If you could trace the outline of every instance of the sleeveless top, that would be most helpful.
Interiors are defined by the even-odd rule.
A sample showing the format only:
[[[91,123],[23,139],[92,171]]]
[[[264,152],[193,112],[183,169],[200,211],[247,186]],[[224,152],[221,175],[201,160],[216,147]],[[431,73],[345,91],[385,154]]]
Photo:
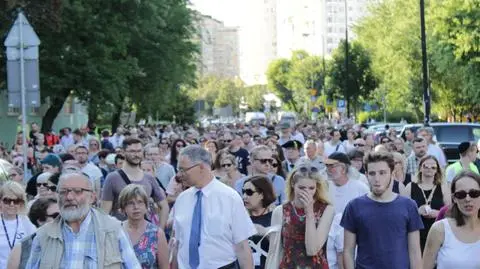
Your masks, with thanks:
[[[427,190],[423,190],[419,187],[417,183],[413,182],[411,184],[411,199],[415,201],[418,207],[426,204],[425,196],[428,199],[433,189]],[[444,206],[443,195],[441,185],[436,185],[435,191],[432,198],[430,205],[431,209],[440,210]],[[424,225],[424,229],[420,230],[420,240],[422,252],[425,246],[426,241],[428,233],[431,227],[435,221],[435,218],[426,218],[422,216],[421,217]]]
[[[139,262],[142,268],[145,269],[158,268],[157,254],[158,250],[158,236],[157,238],[158,227],[148,221],[144,234],[140,238],[138,242],[133,246],[134,251]]]
[[[306,228],[305,226],[306,218],[304,217],[305,213],[304,208],[296,208],[297,215],[295,214],[294,207],[291,201],[283,205],[283,221],[281,234],[282,238],[282,245],[284,253],[280,266],[280,269],[289,269],[293,268],[298,269],[328,269],[328,263],[326,257],[326,243],[322,248],[315,256],[307,256],[305,245],[305,232]],[[314,205],[315,220],[317,225],[327,205],[327,204],[316,201]]]
[[[480,239],[474,243],[466,243],[459,241],[453,232],[448,219],[444,219],[440,221],[443,223],[445,236],[444,241],[438,253],[437,258],[437,269],[448,269],[452,268],[471,269],[480,269]]]

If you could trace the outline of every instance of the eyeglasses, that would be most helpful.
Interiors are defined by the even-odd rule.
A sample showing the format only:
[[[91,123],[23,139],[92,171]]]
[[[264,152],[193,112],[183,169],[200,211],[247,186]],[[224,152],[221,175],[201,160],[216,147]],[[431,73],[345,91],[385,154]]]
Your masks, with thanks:
[[[251,189],[242,189],[242,194],[246,194],[247,196],[251,196],[255,193],[257,192],[255,191],[254,191]]]
[[[49,217],[55,219],[59,216],[60,213],[59,212],[55,212],[55,213],[48,215],[47,213],[46,217]]]
[[[200,163],[196,163],[198,164],[195,164],[187,168],[183,168],[179,167],[177,168],[178,172],[178,173],[183,174],[190,170],[190,169],[194,169],[193,168],[200,165]]]
[[[454,194],[453,194],[455,198],[460,199],[465,199],[467,195],[467,194],[472,198],[474,199],[480,197],[480,190],[472,189],[467,192],[462,190],[462,191],[455,192]]]
[[[66,196],[71,192],[78,196],[82,194],[84,193],[82,192],[93,192],[92,190],[83,188],[68,188],[64,189],[60,189],[58,192],[58,194],[62,196]]]
[[[270,164],[274,163],[273,162],[273,159],[254,159],[257,161],[261,162],[261,164],[266,164],[268,162]]]
[[[225,143],[231,143],[233,141],[231,140],[221,140]]]
[[[48,183],[37,183],[36,185],[39,189],[41,187],[48,188]]]
[[[221,164],[222,167],[227,168],[228,166],[228,168],[232,166],[232,164],[230,163],[228,164]]]
[[[142,154],[143,152],[143,150],[128,150],[124,152],[127,152],[125,153],[134,154]]]
[[[178,144],[177,143],[176,148],[182,148],[186,146],[182,144]]]
[[[354,144],[354,147],[363,147],[366,145],[364,144]]]
[[[7,205],[11,205],[13,203],[15,205],[19,205],[25,202],[24,201],[24,200],[19,198],[15,199],[6,198],[6,197],[2,199],[3,204]]]
[[[132,201],[128,201],[126,204],[126,206],[134,207],[135,206],[140,206],[145,205],[145,202],[143,201],[136,201],[130,200]]]
[[[437,170],[437,166],[429,166],[423,165],[423,168],[426,169],[433,170]]]
[[[298,168],[297,168],[296,172],[297,171],[301,173],[308,173],[306,172],[313,173],[318,173],[319,171],[317,167],[311,166],[310,167],[306,166],[302,166]]]

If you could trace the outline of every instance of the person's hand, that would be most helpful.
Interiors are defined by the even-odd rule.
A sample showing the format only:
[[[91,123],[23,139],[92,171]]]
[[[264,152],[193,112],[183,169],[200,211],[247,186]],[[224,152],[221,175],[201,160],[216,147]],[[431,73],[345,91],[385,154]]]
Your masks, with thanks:
[[[313,212],[313,202],[314,204],[313,196],[311,195],[306,191],[300,191],[299,194],[299,199],[301,203],[305,209],[305,213],[308,214],[314,213]]]
[[[426,208],[427,205],[423,205],[419,207],[418,210],[418,211],[420,215],[425,217],[428,216]]]
[[[425,217],[429,218],[436,219],[439,213],[439,210],[432,209],[429,214],[428,213]]]

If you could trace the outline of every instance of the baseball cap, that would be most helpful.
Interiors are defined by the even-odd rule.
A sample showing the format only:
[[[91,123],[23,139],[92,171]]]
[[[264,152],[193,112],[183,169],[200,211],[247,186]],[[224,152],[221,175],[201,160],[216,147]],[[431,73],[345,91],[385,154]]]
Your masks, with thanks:
[[[298,149],[302,148],[303,144],[300,141],[296,140],[292,140],[288,141],[281,146],[284,148],[293,148]]]
[[[349,165],[351,164],[350,161],[349,157],[345,154],[341,152],[335,152],[328,156],[327,160],[325,160],[325,164],[332,164],[343,163]]]
[[[43,159],[42,159],[40,163],[50,165],[56,167],[60,167],[62,163],[60,158],[55,154],[49,154]]]

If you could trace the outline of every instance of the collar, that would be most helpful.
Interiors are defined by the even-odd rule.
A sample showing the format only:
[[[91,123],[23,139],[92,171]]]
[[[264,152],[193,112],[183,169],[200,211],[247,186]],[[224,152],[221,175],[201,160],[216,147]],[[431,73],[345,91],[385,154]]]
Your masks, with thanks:
[[[194,193],[195,193],[200,190],[201,191],[203,196],[208,197],[210,193],[214,190],[215,186],[219,181],[214,177],[207,185],[200,189],[193,187],[195,189]]]

